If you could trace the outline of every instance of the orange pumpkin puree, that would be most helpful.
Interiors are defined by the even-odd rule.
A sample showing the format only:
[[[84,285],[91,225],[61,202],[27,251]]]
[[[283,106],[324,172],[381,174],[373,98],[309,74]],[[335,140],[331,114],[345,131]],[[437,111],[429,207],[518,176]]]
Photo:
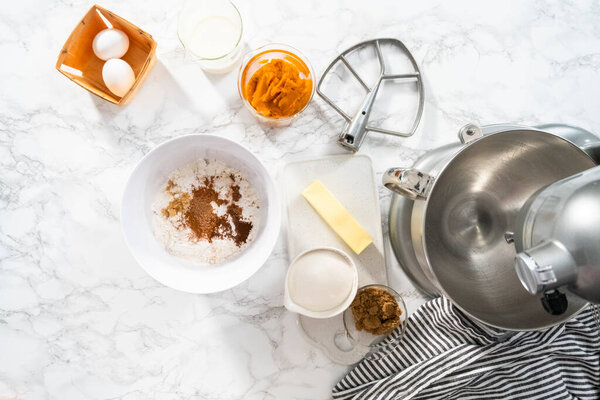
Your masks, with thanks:
[[[245,98],[259,114],[273,118],[288,117],[294,115],[304,108],[310,99],[312,91],[312,80],[306,77],[309,71],[307,66],[297,59],[285,57],[287,59],[275,59],[258,61],[263,65],[255,71],[249,80],[243,92]],[[249,61],[248,65],[253,64]]]

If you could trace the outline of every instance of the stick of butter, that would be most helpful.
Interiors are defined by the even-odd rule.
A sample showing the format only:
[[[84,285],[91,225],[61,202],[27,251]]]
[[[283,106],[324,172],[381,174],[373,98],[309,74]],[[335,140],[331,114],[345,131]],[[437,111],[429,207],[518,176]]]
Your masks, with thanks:
[[[316,180],[307,187],[302,193],[304,197],[309,203],[325,221],[344,241],[356,254],[360,254],[372,241],[371,237],[345,208],[339,202],[319,180]]]

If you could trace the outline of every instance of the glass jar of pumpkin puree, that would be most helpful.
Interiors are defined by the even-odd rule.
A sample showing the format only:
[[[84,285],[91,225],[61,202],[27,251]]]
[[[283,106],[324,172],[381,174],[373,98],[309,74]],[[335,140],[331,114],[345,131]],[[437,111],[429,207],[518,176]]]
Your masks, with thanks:
[[[251,112],[262,121],[272,125],[280,126],[290,124],[296,116],[306,108],[314,95],[316,84],[314,80],[315,74],[308,60],[295,48],[282,44],[271,44],[259,48],[249,53],[245,56],[240,69],[238,79],[238,90],[243,102]]]

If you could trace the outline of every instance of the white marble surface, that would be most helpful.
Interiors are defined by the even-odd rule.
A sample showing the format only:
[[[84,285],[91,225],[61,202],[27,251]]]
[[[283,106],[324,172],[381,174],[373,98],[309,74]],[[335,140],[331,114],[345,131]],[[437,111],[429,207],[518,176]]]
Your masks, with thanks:
[[[158,63],[132,105],[121,109],[85,92],[53,69],[63,41],[92,3],[78,0],[21,0],[3,3],[0,13],[0,295],[0,399],[325,399],[347,368],[333,364],[301,337],[290,314],[282,306],[283,281],[287,261],[283,238],[266,264],[252,279],[231,290],[213,295],[192,295],[169,290],[146,276],[127,251],[119,227],[119,203],[124,182],[135,163],[155,145],[169,138],[192,132],[214,132],[245,144],[274,170],[291,158],[344,152],[333,142],[337,131],[332,111],[316,98],[295,125],[285,129],[264,128],[242,107],[235,85],[235,74],[208,78],[181,50],[175,32],[179,1],[105,0],[101,5],[130,20],[151,33],[158,42]],[[457,128],[468,122],[572,123],[600,133],[600,4],[596,1],[521,1],[517,2],[445,1],[320,1],[238,0],[245,24],[245,41],[250,49],[275,40],[301,48],[319,73],[333,56],[355,42],[379,36],[400,37],[413,52],[427,80],[426,114],[418,134],[408,140],[379,136],[368,138],[361,151],[372,155],[379,174],[391,165],[409,164],[427,148],[455,140]],[[412,309],[422,301],[388,259],[394,286],[402,290]],[[382,212],[386,214],[390,195],[381,189]]]

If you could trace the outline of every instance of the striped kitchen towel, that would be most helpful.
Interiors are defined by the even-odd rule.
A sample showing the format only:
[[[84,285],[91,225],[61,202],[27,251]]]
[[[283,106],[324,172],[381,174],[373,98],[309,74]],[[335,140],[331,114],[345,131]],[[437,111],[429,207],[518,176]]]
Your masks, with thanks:
[[[386,357],[364,359],[351,370],[333,389],[333,399],[363,400],[440,399],[478,400],[483,399],[521,399],[525,400],[544,399],[600,399],[600,333],[597,323],[597,306],[588,307],[576,317],[567,322],[543,331],[519,332],[508,332],[491,329],[471,321],[445,298],[437,298],[424,304],[408,318],[405,335]],[[398,335],[396,330],[391,336]]]

